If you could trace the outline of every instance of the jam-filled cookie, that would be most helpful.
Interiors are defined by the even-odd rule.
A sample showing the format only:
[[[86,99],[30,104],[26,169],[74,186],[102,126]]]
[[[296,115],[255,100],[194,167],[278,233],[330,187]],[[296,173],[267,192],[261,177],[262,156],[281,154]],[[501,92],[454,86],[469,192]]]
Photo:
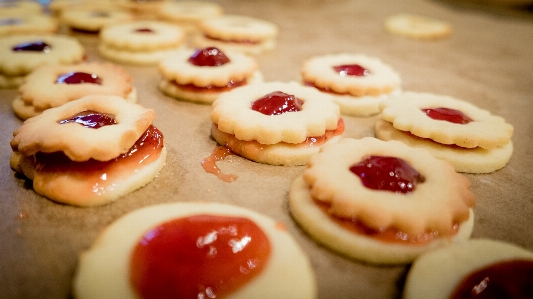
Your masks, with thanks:
[[[487,239],[473,239],[468,242],[438,249],[420,256],[413,264],[408,273],[403,294],[404,299],[424,299],[429,298],[442,299],[477,298],[531,298],[532,293],[533,261],[533,252],[509,243]]]
[[[128,11],[103,7],[101,8],[77,8],[64,11],[61,15],[61,22],[73,30],[90,33],[95,33],[100,31],[103,27],[131,21],[134,19],[134,15]]]
[[[42,7],[39,3],[35,1],[25,0],[21,0],[17,1],[4,1],[0,2],[0,17],[8,17],[30,15],[37,15],[42,14]]]
[[[432,40],[441,39],[449,36],[452,32],[452,26],[447,22],[428,17],[404,13],[389,16],[385,21],[385,28],[391,33],[411,38],[425,40]]]
[[[133,13],[138,19],[153,19],[157,16],[157,12],[161,7],[168,0],[115,0],[116,4],[121,8],[126,9]]]
[[[213,109],[211,114],[212,128],[211,132],[213,137],[219,144],[224,145],[236,154],[256,162],[274,165],[302,165],[306,164],[310,156],[318,152],[319,148],[324,144],[338,141],[344,132],[344,124],[337,105],[333,103],[329,97],[312,88],[303,86],[296,83],[269,82],[255,84],[238,88],[223,94],[213,103]]]
[[[479,108],[470,103],[452,97],[427,93],[406,92],[401,95],[392,97],[381,104],[381,120],[376,121],[375,130],[376,137],[383,140],[389,140],[396,139],[414,147],[424,148],[430,151],[434,156],[447,161],[454,165],[456,171],[472,173],[488,173],[504,167],[510,159],[513,151],[513,145],[511,139],[513,132],[513,126],[507,123],[503,118],[493,115],[488,111]]]
[[[53,18],[49,16],[43,15],[36,15],[28,14],[30,15],[14,16],[0,16],[0,36],[4,36],[16,34],[52,34],[57,32],[59,28],[58,22]]]
[[[90,94],[115,95],[124,98],[129,102],[135,103],[137,100],[137,94],[135,89],[132,85],[132,78],[122,67],[109,63],[84,63],[69,66],[59,65],[46,65],[39,67],[26,77],[23,84],[19,88],[19,96],[13,101],[12,106],[16,115],[22,119],[26,119],[40,114],[47,109],[60,106],[70,101],[75,100]]]
[[[379,113],[379,103],[390,95],[400,93],[401,79],[397,72],[392,69],[392,67],[384,63],[380,59],[361,54],[341,53],[313,57],[304,62],[301,72],[302,79],[305,85],[314,87],[325,93],[330,94],[333,98],[334,102],[338,104],[342,114],[347,115],[366,117]]]
[[[184,44],[186,35],[183,29],[176,25],[158,21],[146,21],[142,20],[121,24],[113,25],[106,27],[100,31],[100,43],[98,47],[99,52],[103,57],[120,63],[142,65],[156,65],[164,58],[177,50]]]
[[[48,4],[48,8],[54,16],[59,17],[65,12],[72,10],[76,10],[83,9],[87,10],[114,9],[120,9],[120,8],[115,0],[53,0]]]
[[[172,203],[146,207],[129,213],[115,221],[101,234],[92,247],[81,255],[74,280],[74,296],[81,299],[132,298],[303,298],[316,298],[316,285],[311,266],[306,256],[284,226],[265,216],[244,208],[218,203]]]
[[[166,149],[163,142],[163,135],[152,123],[155,118],[155,112],[136,104],[129,103],[121,97],[107,95],[90,95],[55,108],[48,109],[38,116],[26,120],[22,126],[14,132],[10,145],[13,151],[10,161],[11,168],[33,181],[34,192],[58,202],[79,206],[93,206],[108,203],[149,183],[158,174],[165,164],[166,156]]]
[[[83,61],[85,57],[85,50],[78,40],[71,37],[59,35],[35,35],[22,34],[18,35],[13,35],[0,38],[0,88],[17,88],[22,82],[24,77],[39,66],[49,64],[69,65],[79,63]]]
[[[205,48],[194,50],[185,48],[166,58],[160,63],[159,69],[163,76],[159,86],[162,92],[174,98],[195,102],[211,104],[221,93],[226,92],[238,87],[254,83],[262,82],[262,76],[258,69],[257,64],[254,59],[238,52],[233,52],[223,51],[214,47]]]
[[[323,146],[318,154],[311,158],[303,174],[294,181],[289,194],[289,208],[294,218],[308,234],[318,242],[348,257],[371,263],[382,264],[399,264],[412,262],[418,255],[432,249],[469,238],[473,227],[473,215],[472,208],[476,200],[475,196],[470,189],[470,181],[464,176],[455,172],[450,163],[434,158],[428,151],[408,147],[400,142],[394,141],[385,142],[371,137],[367,137],[359,140],[348,138],[341,139],[338,143]]]
[[[219,16],[223,14],[223,9],[221,5],[215,2],[201,1],[174,1],[170,2],[165,2],[160,8],[157,13],[159,19],[178,24],[179,25],[188,31],[195,30],[197,29],[200,22],[205,19]]]
[[[198,27],[200,31],[193,39],[194,46],[202,48],[210,46],[214,46],[224,50],[226,49],[240,51],[249,54],[259,54],[274,49],[276,45],[276,40],[278,32],[278,27],[274,24],[270,22],[250,17],[237,15],[223,15],[203,20]]]

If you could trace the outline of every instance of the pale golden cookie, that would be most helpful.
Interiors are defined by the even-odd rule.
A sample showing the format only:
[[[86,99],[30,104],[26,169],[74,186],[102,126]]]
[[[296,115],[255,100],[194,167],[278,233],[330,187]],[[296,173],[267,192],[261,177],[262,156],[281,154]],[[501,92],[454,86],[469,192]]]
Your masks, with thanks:
[[[68,11],[72,9],[85,9],[89,10],[94,9],[120,9],[116,1],[112,0],[52,0],[48,5],[49,10],[51,11],[54,16],[60,17],[63,12]]]
[[[267,21],[245,16],[235,15],[223,15],[203,20],[199,26],[200,31],[193,40],[194,46],[201,48],[211,46],[219,47],[224,50],[234,50],[243,52],[249,54],[260,54],[266,51],[269,51],[275,48],[278,29],[276,25]]]
[[[533,252],[509,243],[487,239],[473,239],[467,242],[456,244],[429,252],[419,257],[413,264],[407,275],[402,299],[425,299],[429,298],[440,299],[450,299],[460,282],[474,272],[498,263],[518,260],[533,261]],[[492,283],[490,275],[485,281],[479,281],[476,295],[472,289],[472,297],[485,298],[511,298],[509,293],[499,290],[503,293],[492,293],[492,297],[489,289],[498,287]],[[527,293],[526,289],[514,288],[511,292],[520,298],[520,291]],[[519,275],[515,274],[512,279],[520,279]]]
[[[199,24],[202,20],[222,15],[223,9],[221,5],[215,2],[201,1],[182,1],[178,2],[167,2],[163,3],[157,12],[158,17],[163,20],[175,23],[189,31],[197,29]]]
[[[132,21],[135,17],[130,12],[102,7],[103,8],[83,9],[79,8],[66,10],[61,15],[61,22],[70,28],[75,30],[87,32],[99,32],[103,27],[116,24]]]
[[[120,7],[128,10],[135,14],[138,19],[153,19],[157,16],[157,12],[163,4],[167,2],[166,0],[140,0],[142,1],[134,0],[115,0],[116,4]]]
[[[452,32],[452,26],[447,22],[446,22],[432,18],[410,14],[402,13],[388,17],[385,22],[385,27],[389,32],[411,38],[426,40],[430,40],[441,39],[449,36]]]
[[[16,114],[23,119],[35,116],[41,113],[48,108],[56,107],[90,94],[113,95],[122,97],[133,103],[137,100],[135,91],[132,85],[132,78],[123,68],[109,63],[85,63],[70,66],[54,65],[47,65],[39,67],[27,76],[24,83],[19,88],[19,95],[13,103],[13,107]],[[69,80],[75,80],[76,75],[84,82],[68,84]],[[91,84],[91,79],[94,80]]]
[[[121,63],[143,65],[156,65],[164,58],[178,50],[185,43],[185,31],[178,26],[168,23],[157,21],[135,21],[122,24],[112,25],[101,30],[100,35],[99,53],[105,58]]]
[[[4,36],[16,34],[49,34],[56,33],[59,28],[58,22],[53,18],[49,16],[43,15],[36,15],[28,14],[30,15],[16,16],[0,16],[0,36]]]
[[[394,228],[409,234],[418,234],[433,230],[437,231],[443,236],[451,236],[453,226],[469,220],[469,210],[475,203],[476,199],[470,188],[470,181],[463,175],[456,173],[452,165],[445,161],[435,158],[426,150],[409,147],[398,141],[385,142],[371,137],[366,137],[359,140],[347,138],[341,139],[339,143],[323,146],[319,154],[310,159],[303,176],[312,198],[320,202],[330,205],[328,212],[340,218],[355,218],[370,228],[377,230],[384,228]],[[414,190],[407,193],[394,192],[387,190],[377,190],[366,187],[359,176],[353,173],[350,168],[370,156],[391,157],[403,159],[423,177]]]
[[[493,115],[488,111],[479,108],[470,103],[447,96],[428,93],[406,92],[398,96],[394,96],[380,104],[381,118],[392,123],[395,129],[409,132],[419,137],[428,138],[443,144],[453,144],[467,148],[481,147],[487,149],[493,149],[508,144],[513,133],[513,126],[505,122],[503,118]],[[425,114],[421,109],[434,109],[437,108],[445,108],[459,111],[473,120],[465,124],[460,124],[434,119]]]
[[[395,129],[392,124],[382,119],[377,119],[375,126],[375,133],[376,137],[384,141],[395,140],[400,141],[412,147],[423,148],[429,151],[435,157],[446,161],[452,164],[457,172],[476,173],[489,173],[504,167],[511,158],[513,151],[513,145],[512,141],[501,147],[490,149],[484,149],[479,147],[473,148],[463,148],[458,146],[441,144],[428,139],[418,137],[407,132]]]
[[[0,2],[0,17],[9,17],[29,15],[37,15],[42,13],[42,5],[35,1],[25,0],[20,0],[18,1],[4,1]]]
[[[147,207],[137,210],[123,216],[110,225],[99,237],[91,248],[81,254],[74,280],[74,296],[79,299],[132,298],[138,298],[137,292],[130,282],[130,271],[131,257],[135,247],[144,235],[159,226],[173,220],[200,215],[224,217],[236,217],[249,219],[264,232],[270,244],[271,252],[266,265],[258,275],[238,289],[224,297],[229,299],[250,298],[294,298],[311,299],[317,297],[317,287],[312,268],[308,258],[283,225],[264,215],[239,207],[216,203],[190,203],[163,204]],[[218,244],[215,240],[210,240],[213,247],[217,248]],[[218,230],[214,230],[216,236]],[[244,246],[243,251],[248,247]]]

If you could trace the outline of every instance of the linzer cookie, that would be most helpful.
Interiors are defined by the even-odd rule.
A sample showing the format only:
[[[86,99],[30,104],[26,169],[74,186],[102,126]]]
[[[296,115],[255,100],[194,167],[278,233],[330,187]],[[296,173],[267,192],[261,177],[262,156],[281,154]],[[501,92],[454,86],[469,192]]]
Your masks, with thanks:
[[[383,140],[396,139],[414,147],[425,148],[438,158],[443,159],[451,163],[458,172],[477,173],[487,173],[492,172],[505,166],[512,156],[513,146],[511,139],[513,132],[513,126],[507,123],[503,118],[493,115],[488,111],[479,108],[470,103],[448,96],[425,93],[406,92],[401,95],[392,97],[381,104],[381,120],[376,121],[375,130],[376,137]]]
[[[392,141],[385,142],[371,137],[366,137],[359,140],[348,138],[341,139],[338,143],[323,146],[318,154],[311,158],[303,174],[294,181],[289,194],[289,208],[293,217],[310,236],[318,242],[348,257],[369,263],[382,264],[400,264],[412,262],[418,255],[435,248],[468,239],[473,227],[473,208],[476,199],[470,188],[470,181],[464,176],[455,172],[452,165],[445,161],[434,158],[430,153],[424,150],[409,147],[400,142]]]
[[[57,32],[59,28],[58,22],[53,18],[49,16],[43,15],[36,15],[28,14],[30,15],[14,16],[0,16],[0,36],[4,36],[16,34],[52,34]]]
[[[10,145],[13,151],[10,162],[12,168],[33,182],[33,188],[36,193],[57,202],[78,206],[92,206],[106,204],[145,185],[154,179],[166,163],[166,149],[163,142],[163,135],[152,123],[155,118],[155,111],[130,103],[121,97],[108,95],[90,95],[55,108],[48,109],[38,116],[26,120],[22,126],[14,132]]]
[[[390,66],[384,63],[379,59],[362,54],[341,53],[313,57],[304,62],[301,71],[302,79],[305,85],[312,86],[323,92],[332,96],[335,103],[339,105],[341,113],[347,115],[366,117],[379,113],[379,103],[392,94],[396,94],[400,93],[401,83],[400,75]]]
[[[433,298],[438,299],[480,298],[531,298],[531,279],[533,275],[533,252],[512,244],[501,241],[486,239],[473,239],[468,242],[439,249],[420,256],[413,264],[408,273],[402,298],[411,299]]]
[[[26,77],[23,84],[19,88],[19,96],[13,101],[12,106],[16,115],[22,119],[26,119],[40,114],[47,109],[60,106],[66,103],[80,98],[87,95],[95,94],[120,96],[129,102],[133,103],[137,101],[137,95],[136,91],[132,85],[132,78],[123,68],[109,63],[84,63],[69,66],[57,65],[47,65],[39,67]]]
[[[143,1],[135,0],[115,0],[116,4],[120,7],[128,10],[135,14],[138,19],[152,19],[157,16],[157,12],[163,4],[167,2],[166,0],[141,0]]]
[[[287,298],[312,299],[317,297],[317,287],[310,261],[282,223],[250,210],[231,205],[215,203],[195,203],[191,202],[154,205],[131,212],[121,217],[104,230],[91,248],[81,254],[73,282],[73,290],[75,298],[96,299],[177,298]]]
[[[119,63],[141,65],[156,65],[164,58],[178,50],[185,43],[185,32],[179,26],[168,23],[156,21],[135,21],[122,24],[112,25],[101,30],[100,35],[100,43],[98,47],[99,52],[103,57]]]
[[[452,26],[447,22],[428,17],[410,14],[402,13],[400,14],[392,15],[385,20],[385,28],[391,33],[411,38],[425,40],[432,40],[441,39],[449,36],[452,32]]]
[[[115,0],[52,0],[48,5],[49,10],[51,11],[54,16],[59,17],[61,16],[63,12],[66,12],[70,10],[77,10],[81,9],[88,10],[114,9],[120,9],[120,8]]]
[[[213,109],[211,114],[212,128],[211,133],[213,137],[220,145],[224,145],[236,154],[256,162],[274,165],[302,165],[306,164],[310,156],[317,153],[320,147],[326,143],[336,142],[342,135],[344,131],[344,123],[339,114],[338,106],[327,96],[310,87],[306,87],[296,83],[269,82],[250,85],[238,88],[223,94],[213,103]]]
[[[134,15],[127,11],[103,7],[101,8],[78,8],[66,10],[61,15],[61,22],[73,30],[90,33],[96,33],[106,26],[133,21]]]
[[[59,35],[34,35],[20,34],[0,38],[0,88],[17,88],[22,82],[24,77],[36,68],[42,65],[52,64],[69,65],[82,62],[85,56],[85,51],[82,45],[75,39],[71,37]]]
[[[188,31],[195,30],[197,29],[200,22],[206,19],[222,15],[223,11],[222,6],[215,2],[199,1],[170,1],[162,4],[160,8],[157,12],[158,18],[162,20],[174,23],[179,25]]]
[[[231,50],[240,51],[249,54],[259,54],[271,50],[275,48],[278,29],[276,25],[267,21],[240,15],[221,15],[221,16],[205,19],[200,23],[199,28],[200,32],[193,38],[193,45],[200,48],[211,46],[217,47],[223,50]]]
[[[159,86],[160,90],[164,93],[172,97],[183,100],[209,104],[219,97],[221,93],[229,91],[235,88],[255,83],[262,82],[262,75],[258,70],[257,64],[254,59],[238,52],[224,51],[214,47],[205,48],[194,50],[185,48],[166,58],[159,64],[159,69],[163,76]]]

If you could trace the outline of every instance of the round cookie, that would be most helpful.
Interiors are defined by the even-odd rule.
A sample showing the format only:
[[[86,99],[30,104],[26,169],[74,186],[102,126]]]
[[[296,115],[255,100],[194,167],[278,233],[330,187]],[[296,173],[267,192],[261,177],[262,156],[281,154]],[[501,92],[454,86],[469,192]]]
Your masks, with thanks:
[[[38,116],[26,120],[23,125],[14,132],[10,144],[13,151],[10,160],[11,167],[32,181],[35,192],[57,202],[79,206],[94,206],[108,203],[149,183],[165,165],[166,155],[162,133],[152,125],[155,115],[154,111],[135,104],[129,103],[122,97],[106,95],[91,95],[69,102],[59,107],[48,109]]]
[[[227,147],[233,152],[252,161],[274,165],[302,165],[306,164],[310,156],[316,153],[323,144],[336,142],[342,135],[344,131],[344,122],[340,117],[337,105],[333,103],[329,97],[312,88],[303,86],[296,83],[269,82],[245,86],[223,94],[214,102],[211,114],[212,127],[211,134],[218,143]]]
[[[62,12],[68,11],[73,9],[76,10],[82,9],[86,10],[90,10],[97,9],[95,10],[104,9],[120,9],[116,1],[112,0],[52,0],[48,5],[49,9],[55,17],[61,17]]]
[[[49,16],[43,15],[38,15],[28,14],[30,15],[12,16],[0,16],[0,36],[14,35],[19,34],[52,34],[57,32],[59,28],[58,22],[53,18]]]
[[[79,63],[83,61],[85,57],[85,51],[82,45],[75,38],[59,35],[33,35],[21,34],[4,37],[0,37],[0,88],[14,88],[19,86],[22,82],[24,77],[36,68],[42,65],[51,64],[69,65]]]
[[[121,8],[126,9],[133,13],[138,19],[153,19],[157,16],[157,12],[163,4],[167,2],[166,0],[144,0],[140,1],[134,0],[115,0],[116,4]]]
[[[38,15],[42,13],[42,7],[38,2],[26,0],[20,0],[18,1],[10,1],[0,2],[0,17],[14,17],[28,15]]]
[[[90,94],[115,95],[124,98],[129,102],[134,103],[137,101],[137,94],[132,85],[132,78],[123,68],[109,63],[84,63],[69,66],[59,65],[44,65],[39,67],[26,77],[23,84],[19,88],[19,96],[14,100],[12,105],[16,115],[23,119],[25,119],[39,115],[43,111],[47,109],[60,106],[70,101],[75,100]]]
[[[196,30],[200,22],[205,19],[219,16],[223,14],[223,10],[222,6],[215,2],[201,1],[181,1],[179,2],[165,2],[160,8],[157,13],[159,19],[178,24],[179,25],[188,31]]]
[[[410,263],[419,255],[429,250],[468,239],[473,229],[473,215],[472,208],[475,202],[475,196],[470,190],[470,181],[465,177],[456,173],[448,163],[437,159],[424,150],[410,148],[397,141],[385,142],[368,137],[360,140],[345,138],[336,143],[323,146],[318,154],[309,161],[303,175],[297,178],[291,187],[289,195],[289,208],[294,219],[316,241],[348,257],[375,264],[399,264]],[[414,181],[402,181],[405,174],[416,174],[419,178]],[[376,177],[372,170],[374,168],[378,176],[380,172],[387,173],[387,178]],[[398,158],[408,164],[395,164]],[[393,171],[381,166],[394,165]],[[388,176],[389,171],[394,173],[394,179]],[[362,167],[364,172],[358,173]],[[373,161],[367,158],[378,159]]]
[[[139,296],[131,281],[130,270],[133,254],[140,241],[159,227],[172,221],[182,221],[193,218],[205,225],[204,232],[190,233],[194,248],[197,244],[206,244],[217,251],[210,259],[217,261],[217,255],[223,253],[226,245],[218,242],[218,238],[224,239],[228,228],[209,223],[219,217],[224,217],[229,223],[252,222],[249,226],[257,227],[266,235],[270,249],[270,254],[266,260],[266,264],[262,264],[263,260],[256,261],[258,268],[262,267],[261,272],[254,272],[250,264],[242,266],[254,276],[238,288],[224,297],[229,299],[248,298],[316,298],[317,287],[310,263],[304,253],[283,225],[265,216],[247,209],[226,204],[212,203],[194,203],[190,202],[155,205],[137,210],[123,216],[110,225],[99,237],[90,249],[82,253],[74,279],[74,294],[76,298],[84,299],[127,298],[138,298]],[[199,298],[209,290],[219,297],[216,287],[206,283],[203,287],[191,282],[192,286],[171,290],[163,282],[158,291],[174,294],[176,298],[184,298],[181,292],[197,293]],[[235,269],[233,259],[222,261],[226,266],[212,270],[201,267],[194,270],[198,272],[191,280],[197,277],[205,277],[202,273],[213,276],[221,275],[220,279],[226,286],[229,275],[220,274],[220,271]],[[253,255],[249,250],[263,239],[253,238],[235,251],[235,259],[242,254]],[[168,265],[177,267],[190,259],[188,255],[194,256],[194,252],[187,252],[183,262],[178,259],[168,259]],[[230,231],[239,238],[244,230],[236,225]],[[186,247],[188,231],[183,230],[182,242]],[[202,263],[205,258],[199,257],[198,263]],[[203,245],[200,245],[199,252],[203,252]],[[229,274],[237,279],[234,274]]]
[[[159,69],[163,76],[159,86],[160,90],[167,95],[179,99],[206,104],[210,104],[215,100],[223,93],[238,87],[262,82],[262,74],[257,70],[258,66],[254,59],[238,52],[222,51],[213,47],[195,50],[184,48],[178,51],[160,62]]]
[[[223,50],[229,50],[240,51],[249,54],[255,55],[275,49],[278,29],[275,24],[262,20],[250,17],[237,15],[223,15],[203,20],[198,27],[200,31],[192,40],[193,45],[200,48],[211,46],[217,47]]]
[[[415,299],[428,298],[443,299],[453,298],[454,291],[458,288],[461,282],[475,272],[500,263],[519,261],[533,262],[533,252],[509,243],[487,239],[472,239],[470,241],[435,250],[419,257],[413,264],[408,273],[403,293],[403,299]],[[510,273],[500,270],[493,272],[493,276],[482,276],[486,279],[477,280],[476,285],[471,288],[471,297],[456,297],[460,298],[527,298],[531,293],[531,264],[528,270],[521,271],[522,276],[516,271],[511,270],[512,274],[507,281],[516,283],[516,286],[511,285],[507,290],[498,283],[498,278],[504,278],[497,273]],[[521,288],[518,286],[521,281]]]
[[[392,15],[385,20],[385,28],[391,33],[411,38],[425,40],[434,40],[448,37],[452,32],[452,27],[449,23],[432,18],[410,14],[402,13],[400,14]]]
[[[61,22],[73,30],[91,33],[99,32],[103,27],[115,24],[131,21],[135,18],[130,12],[106,8],[80,9],[71,9],[64,11],[61,15]]]
[[[178,50],[185,43],[185,32],[179,26],[168,23],[157,21],[145,21],[141,20],[122,24],[112,25],[101,30],[100,35],[100,43],[98,47],[98,51],[103,57],[120,63],[140,65],[156,65],[164,58]]]

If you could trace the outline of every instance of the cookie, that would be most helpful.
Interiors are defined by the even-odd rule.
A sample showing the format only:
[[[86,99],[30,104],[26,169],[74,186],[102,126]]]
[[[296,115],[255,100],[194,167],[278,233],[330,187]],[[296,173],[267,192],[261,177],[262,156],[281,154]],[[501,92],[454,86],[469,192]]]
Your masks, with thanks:
[[[403,294],[403,299],[433,298],[437,299],[460,298],[529,298],[531,294],[531,278],[533,274],[533,252],[509,243],[488,239],[473,239],[468,242],[454,245],[429,252],[419,257],[413,264],[408,273]]]
[[[207,104],[211,104],[215,100],[223,93],[242,86],[262,82],[262,75],[258,70],[257,64],[253,58],[237,52],[222,51],[214,47],[194,50],[185,48],[166,58],[159,65],[159,69],[163,77],[159,87],[162,92],[172,97],[183,100]]]
[[[92,206],[108,203],[149,183],[159,172],[165,164],[166,152],[163,142],[163,135],[152,123],[155,118],[155,112],[139,105],[128,103],[124,98],[108,95],[90,95],[55,108],[50,108],[38,116],[26,120],[23,125],[14,132],[10,144],[13,151],[10,161],[11,168],[33,181],[34,192],[57,202],[79,206]]]
[[[432,249],[468,239],[473,227],[473,214],[472,209],[477,199],[470,189],[470,182],[466,177],[455,172],[450,163],[434,158],[426,150],[411,148],[397,141],[384,142],[370,137],[358,140],[344,137],[337,143],[323,146],[318,154],[311,158],[303,174],[294,181],[289,194],[289,209],[294,219],[313,239],[331,249],[351,258],[370,263],[381,264],[402,264],[412,262],[418,255]]]
[[[38,2],[26,0],[21,0],[19,1],[10,1],[0,2],[0,17],[15,17],[29,15],[38,15],[42,13],[42,7]]]
[[[95,10],[106,9],[120,9],[116,1],[112,0],[52,0],[48,5],[48,9],[53,13],[51,14],[57,17],[61,17],[62,13],[71,10],[77,10],[81,9],[86,10],[90,10],[97,9]]]
[[[215,2],[201,1],[182,1],[178,2],[164,2],[157,12],[158,19],[174,23],[189,31],[196,30],[200,22],[205,19],[219,16],[223,14],[223,10],[222,6]]]
[[[30,15],[12,16],[0,16],[0,36],[14,35],[19,34],[52,34],[57,32],[59,28],[58,22],[53,18],[49,16],[43,15],[38,15],[28,14]]]
[[[423,40],[434,40],[448,37],[452,32],[452,26],[447,22],[428,17],[411,14],[402,13],[400,14],[392,15],[385,20],[385,28],[391,33],[411,38]]]
[[[83,63],[69,66],[59,65],[46,65],[39,67],[26,77],[23,84],[19,88],[19,96],[14,100],[12,105],[16,115],[22,119],[26,119],[40,114],[47,109],[60,106],[70,101],[78,99],[84,96],[93,94],[110,95],[115,95],[124,98],[129,102],[134,103],[138,100],[136,91],[132,85],[132,78],[122,67],[109,63]]]
[[[5,37],[0,37],[0,88],[17,88],[22,82],[24,77],[36,68],[42,65],[52,64],[69,65],[82,62],[85,58],[85,51],[82,45],[75,38],[59,35],[33,35],[21,34],[19,35],[12,35]]]
[[[190,202],[163,204],[146,207],[129,213],[112,223],[98,238],[92,247],[81,255],[74,279],[74,294],[76,298],[87,299],[158,297],[187,298],[293,298],[317,298],[317,288],[313,272],[308,259],[284,226],[270,218],[247,209],[226,204]]]
[[[140,1],[134,0],[115,0],[116,4],[120,7],[128,10],[134,14],[138,19],[154,19],[157,15],[157,11],[159,11],[162,5],[168,1],[164,0],[144,0]]]
[[[347,115],[364,117],[373,115],[379,113],[379,103],[390,95],[400,93],[401,81],[399,74],[390,66],[384,63],[379,59],[362,54],[340,53],[317,56],[311,58],[304,62],[301,71],[301,76],[304,84],[319,89],[319,90],[332,96],[335,103],[339,105],[341,113]]]
[[[99,35],[100,41],[98,48],[99,53],[105,58],[119,63],[139,65],[157,65],[162,59],[178,50],[185,43],[185,34],[183,29],[176,25],[158,21],[145,21],[141,20],[122,24],[112,25],[101,30]]]
[[[73,30],[91,33],[96,33],[106,26],[132,21],[134,20],[133,14],[127,11],[120,10],[103,7],[104,8],[99,8],[83,9],[79,8],[66,10],[61,15],[61,22]]]
[[[238,15],[223,15],[203,20],[199,26],[200,32],[191,40],[194,46],[200,48],[212,46],[225,50],[241,51],[247,54],[257,55],[274,49],[276,45],[276,40],[278,32],[277,26],[270,22],[250,17]]]
[[[267,82],[241,87],[221,95],[213,104],[213,109],[211,113],[212,128],[211,132],[212,136],[219,144],[224,145],[236,154],[256,162],[274,165],[302,165],[306,164],[310,156],[316,153],[323,144],[335,142],[341,137],[344,131],[344,123],[339,114],[338,106],[332,102],[329,97],[312,88],[303,86],[294,82],[287,83],[279,82]]]
[[[492,172],[504,166],[510,159],[513,149],[511,142],[513,131],[513,126],[507,123],[503,118],[493,115],[488,111],[479,108],[470,103],[448,96],[425,93],[406,92],[398,96],[394,96],[380,104],[381,111],[380,118],[392,124],[395,130],[406,132],[407,134],[394,134],[394,138],[398,137],[414,146],[426,148],[439,157],[448,161],[454,165],[458,171],[476,173]],[[392,137],[391,129],[379,122],[375,126],[376,137],[386,140]],[[473,150],[469,156],[472,160],[466,161],[467,157],[459,158],[456,154],[467,152],[469,148]],[[431,142],[438,143],[434,146],[427,146]],[[424,138],[426,142],[417,142]]]

